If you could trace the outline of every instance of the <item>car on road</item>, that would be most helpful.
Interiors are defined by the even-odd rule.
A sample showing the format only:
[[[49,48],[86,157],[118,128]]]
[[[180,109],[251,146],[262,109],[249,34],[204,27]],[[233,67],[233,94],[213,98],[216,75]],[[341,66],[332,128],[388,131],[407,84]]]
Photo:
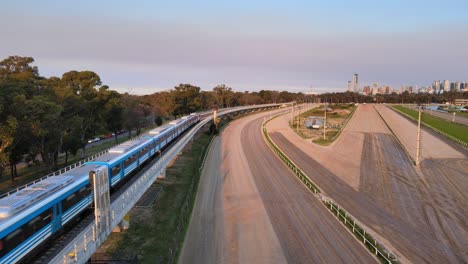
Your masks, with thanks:
[[[100,138],[96,137],[96,138],[88,140],[88,143],[92,143],[96,142],[100,140]]]

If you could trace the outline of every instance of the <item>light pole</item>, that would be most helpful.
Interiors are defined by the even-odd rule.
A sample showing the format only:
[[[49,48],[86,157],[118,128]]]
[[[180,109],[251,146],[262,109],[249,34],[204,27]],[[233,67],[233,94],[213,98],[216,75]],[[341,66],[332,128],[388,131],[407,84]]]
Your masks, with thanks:
[[[418,121],[417,138],[416,155],[415,165],[418,166],[419,166],[420,152],[420,142],[421,138],[420,137],[421,131],[420,126],[421,128],[421,114],[422,116],[421,106],[419,106],[418,109],[419,114]]]
[[[323,124],[324,128],[323,135],[323,139],[326,140],[326,114],[327,108],[325,105],[324,112],[324,122]]]

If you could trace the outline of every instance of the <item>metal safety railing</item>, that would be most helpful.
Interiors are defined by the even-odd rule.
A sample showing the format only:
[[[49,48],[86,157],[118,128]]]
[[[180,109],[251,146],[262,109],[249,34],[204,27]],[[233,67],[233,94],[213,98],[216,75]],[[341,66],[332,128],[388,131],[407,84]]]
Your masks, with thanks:
[[[314,193],[316,198],[320,200],[322,204],[326,206],[340,222],[352,232],[364,245],[384,263],[399,263],[396,255],[389,250],[380,242],[369,234],[370,233],[363,228],[364,225],[360,224],[352,215],[330,198],[326,197],[316,184],[280,149],[273,141],[270,137],[266,128],[266,124],[273,119],[284,114],[284,111],[264,121],[261,128],[264,139],[268,145],[273,151],[283,162],[301,181],[306,187]]]

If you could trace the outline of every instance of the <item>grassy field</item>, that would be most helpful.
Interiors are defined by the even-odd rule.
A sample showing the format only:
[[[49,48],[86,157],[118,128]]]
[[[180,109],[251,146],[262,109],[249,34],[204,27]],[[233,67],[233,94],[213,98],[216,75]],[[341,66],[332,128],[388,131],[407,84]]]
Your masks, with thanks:
[[[460,116],[463,117],[468,118],[468,112],[456,112],[456,116]],[[452,113],[454,112],[449,112]]]
[[[119,255],[125,256],[137,254],[139,263],[166,263],[173,261],[180,247],[179,243],[183,240],[185,230],[189,220],[200,175],[199,168],[212,136],[205,132],[198,132],[195,140],[187,145],[182,153],[171,167],[166,170],[166,180],[158,180],[155,184],[163,187],[163,191],[156,201],[154,206],[150,208],[136,208],[132,209],[130,219],[130,227],[127,231],[120,233],[112,233],[103,246],[109,254],[119,259]],[[181,232],[180,236],[176,235]]]
[[[297,116],[294,120],[294,122],[289,126],[295,131],[302,137],[306,139],[311,139],[315,143],[322,145],[328,145],[332,143],[339,135],[342,129],[343,122],[353,113],[356,107],[352,104],[340,104],[336,105],[331,105],[327,106],[333,110],[327,113],[327,124],[326,139],[323,139],[323,128],[319,129],[311,129],[304,127],[304,126],[301,120],[300,124],[299,129],[297,129]],[[322,106],[306,111],[300,115],[302,121],[311,116],[315,116],[322,117],[324,114],[324,110]]]
[[[439,130],[464,142],[468,144],[468,127],[460,124],[451,122],[444,119],[433,116],[423,112],[421,120],[422,122]],[[396,105],[392,107],[413,117],[417,119],[418,117],[418,111],[406,108],[407,107]]]

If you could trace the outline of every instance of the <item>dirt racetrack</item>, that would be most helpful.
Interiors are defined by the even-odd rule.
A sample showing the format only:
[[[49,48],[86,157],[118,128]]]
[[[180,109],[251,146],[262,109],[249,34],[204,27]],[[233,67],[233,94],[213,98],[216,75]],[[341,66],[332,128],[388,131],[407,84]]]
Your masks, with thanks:
[[[233,122],[214,143],[210,151],[200,184],[200,189],[196,199],[194,211],[182,252],[179,259],[179,263],[376,263],[376,259],[358,242],[296,178],[267,147],[260,132],[260,125],[268,113],[263,113],[241,119]]]
[[[332,198],[361,221],[394,250],[403,262],[424,263],[468,263],[468,225],[467,220],[468,161],[466,153],[450,146],[433,135],[425,135],[423,162],[419,169],[414,166],[403,148],[390,132],[372,105],[361,105],[339,139],[329,147],[322,147],[303,140],[287,128],[287,117],[281,117],[271,122],[268,128],[273,139],[292,159],[304,171]],[[415,133],[414,124],[407,124],[404,119],[383,106],[377,106],[379,111],[402,141],[407,143],[410,149],[411,138]]]

